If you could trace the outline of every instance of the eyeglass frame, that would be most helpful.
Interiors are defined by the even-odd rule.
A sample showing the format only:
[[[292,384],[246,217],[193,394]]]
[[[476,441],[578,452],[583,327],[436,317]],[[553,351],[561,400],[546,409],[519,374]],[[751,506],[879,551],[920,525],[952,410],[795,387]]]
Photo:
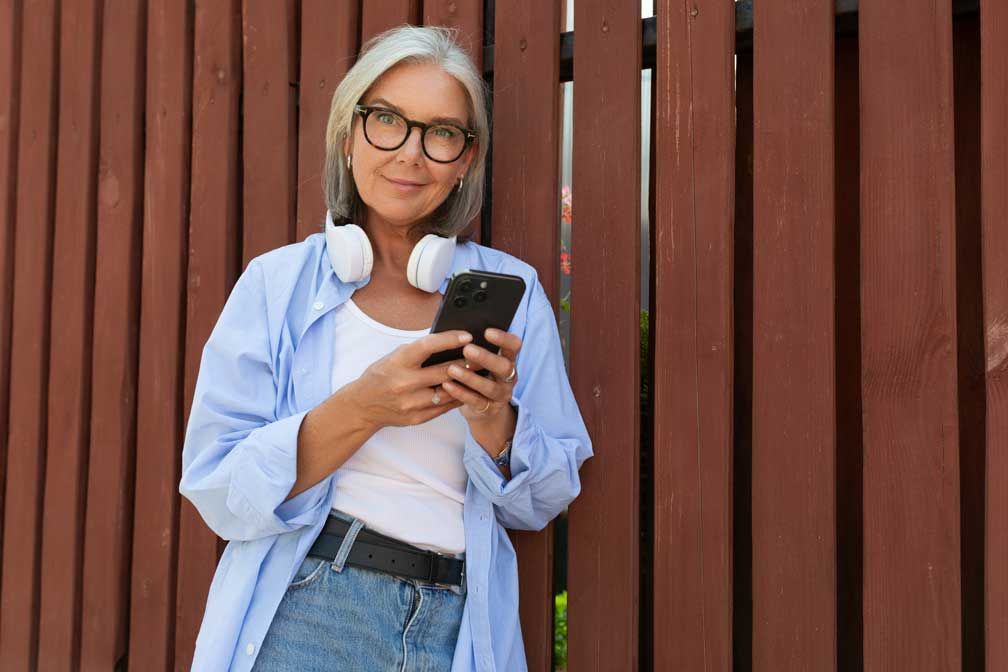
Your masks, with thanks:
[[[383,106],[372,106],[357,104],[354,108],[354,112],[362,117],[362,128],[365,138],[370,145],[382,151],[395,151],[402,147],[408,140],[414,127],[421,129],[421,147],[424,154],[427,158],[437,163],[448,164],[457,161],[465,152],[478,136],[474,131],[451,123],[439,123],[429,124],[410,119],[398,112]],[[376,111],[380,111],[394,114],[405,121],[407,128],[407,132],[400,143],[396,147],[386,148],[377,146],[368,136],[366,125],[368,117]],[[453,159],[444,161],[434,158],[428,153],[425,143],[425,134],[430,127],[447,126],[459,130],[464,135],[464,144],[458,155]]]

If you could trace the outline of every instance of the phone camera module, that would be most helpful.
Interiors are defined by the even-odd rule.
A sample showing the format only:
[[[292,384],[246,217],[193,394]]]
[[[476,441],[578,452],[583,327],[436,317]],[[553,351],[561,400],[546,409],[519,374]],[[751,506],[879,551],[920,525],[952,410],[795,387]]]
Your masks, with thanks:
[[[486,292],[481,290],[476,292],[473,296],[474,302],[482,302],[486,300]]]
[[[469,280],[465,280],[460,283],[458,287],[458,293],[468,293],[472,288],[472,284]]]
[[[454,304],[456,308],[461,308],[465,306],[467,302],[465,298],[466,297],[458,296],[454,299]]]

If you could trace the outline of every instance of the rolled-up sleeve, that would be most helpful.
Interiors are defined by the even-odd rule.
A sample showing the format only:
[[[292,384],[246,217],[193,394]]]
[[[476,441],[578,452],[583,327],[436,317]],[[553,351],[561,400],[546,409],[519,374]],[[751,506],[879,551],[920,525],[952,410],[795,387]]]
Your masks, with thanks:
[[[230,540],[249,540],[291,531],[313,522],[328,509],[329,478],[285,501],[297,477],[297,437],[306,412],[277,418],[277,384],[274,374],[262,269],[253,260],[237,281],[203,350],[183,448],[180,493],[192,502],[208,526],[220,537]]]
[[[571,389],[565,368],[555,316],[541,285],[534,281],[531,286],[521,348],[516,363],[518,379],[511,399],[517,410],[517,422],[512,444],[510,464],[511,478],[506,481],[483,447],[467,432],[464,462],[471,480],[494,504],[498,521],[508,529],[541,530],[567,506],[580,492],[579,470],[584,461],[593,455],[591,442]]]

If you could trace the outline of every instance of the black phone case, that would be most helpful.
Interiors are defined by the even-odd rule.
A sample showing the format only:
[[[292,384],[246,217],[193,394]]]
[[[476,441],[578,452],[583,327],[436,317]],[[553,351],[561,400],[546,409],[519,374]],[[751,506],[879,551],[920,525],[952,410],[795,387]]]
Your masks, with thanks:
[[[473,342],[491,352],[497,352],[498,347],[488,342],[483,334],[488,327],[507,331],[525,292],[525,282],[520,276],[472,270],[456,274],[450,282],[431,328],[431,334],[458,329],[467,331],[473,335]],[[437,352],[430,356],[421,366],[428,366],[463,358],[461,347],[455,349]],[[485,292],[483,301],[478,300],[479,292]]]

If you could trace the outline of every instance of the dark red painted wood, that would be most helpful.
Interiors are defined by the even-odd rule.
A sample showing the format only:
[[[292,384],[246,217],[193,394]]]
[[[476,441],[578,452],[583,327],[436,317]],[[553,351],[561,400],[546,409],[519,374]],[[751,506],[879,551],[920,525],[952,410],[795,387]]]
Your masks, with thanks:
[[[361,45],[363,46],[367,40],[388,29],[406,23],[419,26],[422,18],[422,0],[362,0],[361,13]]]
[[[1005,226],[1005,214],[1008,210],[1008,83],[1005,77],[1005,67],[1008,62],[1008,3],[983,2],[981,6],[981,157],[984,327],[986,363],[986,562],[985,566],[986,670],[992,672],[1008,668],[1008,519],[1008,280],[1008,230]]]
[[[582,492],[569,511],[569,627],[569,670],[637,670],[638,647],[639,391],[640,250],[637,242],[640,223],[641,121],[640,103],[641,41],[640,7],[634,3],[607,1],[575,4],[575,58],[577,65],[573,118],[572,201],[576,219],[572,229],[572,301],[570,370],[574,392],[593,442],[594,456],[581,470]]]
[[[732,302],[732,234],[734,207],[734,4],[729,0],[704,4],[694,15],[693,4],[674,0],[656,6],[659,34],[652,141],[655,145],[653,244],[654,293],[651,319],[654,375],[650,389],[653,400],[654,565],[653,572],[653,664],[655,670],[732,670],[732,400],[733,366]]]
[[[21,28],[20,17],[20,4],[14,0],[0,1],[0,539],[2,539],[4,512],[4,490],[7,456],[7,441],[11,334],[16,189],[17,181],[17,140],[20,93]]]
[[[951,5],[938,3],[923,11],[919,3],[895,0],[860,5],[862,346],[864,430],[864,667],[867,672],[931,671],[959,669],[961,662],[959,452],[957,404],[954,160],[953,151]]]
[[[92,0],[60,5],[60,76],[57,177],[53,254],[46,474],[44,483],[38,669],[43,670],[78,670],[84,507],[86,493],[90,416],[90,379],[94,272],[100,35],[100,2]]]
[[[181,397],[190,161],[192,18],[187,3],[150,3],[146,27],[146,85],[142,263],[137,400],[137,433],[135,489],[130,588],[129,667],[153,672],[171,669],[173,657],[175,618],[175,562],[177,543],[179,453],[181,446]]]
[[[359,47],[358,24],[360,9],[357,2],[334,3],[327,0],[301,0],[300,65],[298,142],[297,217],[296,240],[302,240],[310,234],[322,231],[326,207],[322,183],[327,124],[333,92],[355,59]]]
[[[0,604],[0,670],[12,672],[35,669],[37,663],[40,569],[41,523],[46,440],[52,238],[56,171],[58,79],[58,12],[52,1],[23,4],[20,27],[22,44],[32,46],[21,53],[16,196],[12,320],[10,340],[10,388],[17,393],[10,396],[7,453]]]
[[[754,136],[752,506],[752,577],[753,603],[752,668],[754,672],[788,669],[836,669],[835,413],[834,238],[834,35],[833,3],[827,0],[797,4],[781,0],[766,0],[754,6]]]
[[[83,544],[83,581],[80,664],[82,670],[114,669],[127,652],[129,605],[129,566],[132,535],[137,363],[143,194],[144,48],[147,3],[105,5],[103,12],[101,71],[100,134],[97,210],[97,226],[91,391],[91,415],[86,514]]]
[[[559,265],[559,219],[558,215],[560,119],[558,49],[562,17],[559,4],[526,0],[509,4],[508,11],[495,14],[495,90],[502,93],[494,97],[493,120],[493,193],[492,232],[493,246],[515,255],[535,266],[546,294],[555,304],[557,297]],[[510,534],[518,555],[521,623],[529,670],[551,671],[553,643],[552,524],[539,533],[514,531]]]
[[[197,7],[194,31],[192,169],[190,199],[189,243],[183,419],[188,418],[202,350],[238,274],[241,206],[238,152],[239,130],[239,99],[242,83],[241,7],[237,0],[226,2],[210,2]],[[218,556],[216,537],[189,502],[184,500],[180,511],[175,660],[175,670],[185,670],[189,668]]]
[[[243,67],[242,130],[242,184],[243,234],[242,253],[245,263],[262,253],[294,241],[296,226],[296,160],[297,90],[293,85],[297,78],[297,5],[295,0],[242,0]]]

